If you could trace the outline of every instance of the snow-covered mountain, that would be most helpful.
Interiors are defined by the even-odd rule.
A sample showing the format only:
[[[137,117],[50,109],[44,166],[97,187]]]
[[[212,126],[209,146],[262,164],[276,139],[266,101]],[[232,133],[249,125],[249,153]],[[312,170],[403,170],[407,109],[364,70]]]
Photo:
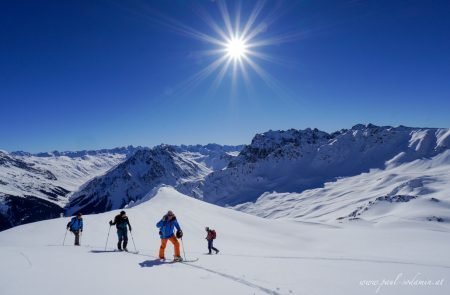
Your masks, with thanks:
[[[65,238],[67,218],[60,218],[19,226],[0,233],[0,293],[11,295],[36,293],[49,295],[110,294],[160,294],[237,295],[260,294],[283,295],[308,294],[345,294],[350,295],[383,294],[390,295],[449,294],[450,258],[448,251],[450,229],[448,224],[434,223],[430,225],[412,221],[403,221],[395,226],[347,223],[332,226],[288,220],[262,218],[210,204],[181,194],[168,186],[157,190],[153,198],[139,205],[126,210],[133,228],[128,248],[140,250],[138,254],[113,252],[117,239],[113,227],[107,244],[109,222],[119,211],[84,216],[84,229],[81,239],[81,247],[73,247],[73,235],[69,232]],[[188,259],[199,258],[195,263],[173,263],[169,261],[161,261],[157,258],[160,242],[156,223],[168,210],[172,210],[176,215],[184,234],[182,242],[182,256]],[[205,225],[217,230],[217,238],[214,244],[221,252],[217,255],[207,255]],[[174,247],[169,243],[166,249],[166,258],[171,259]],[[126,277],[118,279],[118,272]]]
[[[0,230],[16,225],[58,216],[63,212],[63,207],[67,205],[69,194],[79,189],[82,184],[94,177],[100,175],[121,162],[128,156],[135,152],[137,148],[129,147],[109,150],[72,152],[58,152],[35,154],[20,152],[7,153],[0,150]]]
[[[136,147],[129,145],[131,146],[113,148],[111,149],[87,150],[77,151],[62,151],[64,152],[58,151],[47,152],[35,153],[35,154],[23,151],[15,151],[10,153],[11,155],[20,156],[33,156],[42,158],[57,157],[65,156],[71,158],[80,158],[86,156],[95,156],[107,154],[117,154],[130,155],[134,153],[137,149],[143,149],[143,147]]]
[[[368,222],[373,224],[396,223],[406,220],[428,223],[438,222],[450,224],[450,150],[447,150],[431,158],[425,158],[402,164],[388,164],[385,169],[372,169],[368,172],[355,176],[338,179],[337,181],[325,183],[324,187],[309,190],[299,193],[285,193],[269,192],[265,193],[254,202],[249,202],[235,206],[234,209],[268,218],[287,218],[305,222],[309,222],[333,224],[351,221]]]
[[[34,195],[23,193],[19,196],[32,196],[58,206],[55,212],[60,213],[64,204],[69,214],[79,211],[86,213],[99,213],[124,207],[143,198],[150,191],[163,184],[172,185],[180,192],[215,204],[232,206],[236,209],[266,217],[286,217],[315,222],[324,222],[363,219],[370,221],[388,216],[382,212],[389,212],[400,218],[443,221],[449,219],[446,209],[448,198],[441,195],[447,192],[449,170],[450,129],[397,127],[368,125],[359,125],[329,134],[316,129],[272,131],[256,135],[248,146],[227,146],[213,145],[179,146],[161,145],[151,149],[141,149],[125,160],[123,156],[116,159],[103,153],[83,152],[62,155],[55,153],[30,156],[25,153],[4,154],[3,158],[8,167],[29,171],[20,177],[9,176],[1,178],[0,187],[27,189],[31,186]],[[82,159],[92,161],[92,157],[105,162],[96,166],[97,175],[91,171],[79,174],[79,165],[72,171],[73,164]],[[445,210],[433,215],[428,212],[414,215],[412,209],[424,200],[434,200],[424,204],[430,208],[434,206]],[[50,166],[51,159],[67,159],[71,164],[61,169]],[[3,204],[7,203],[5,198],[15,195],[11,192],[3,191]],[[71,197],[67,205],[67,192],[77,190]],[[402,212],[392,213],[398,208],[408,208]],[[53,211],[40,204],[39,209]],[[28,203],[15,206],[29,208]],[[0,211],[5,212],[9,207],[2,206]],[[334,198],[335,194],[346,197]],[[380,211],[374,208],[389,208]]]
[[[163,183],[176,185],[180,183],[189,182],[195,183],[213,171],[222,169],[227,166],[231,159],[238,154],[243,146],[223,146],[214,144],[189,146],[185,145],[177,146],[162,145],[153,149],[147,148],[130,146],[122,148],[68,152],[52,152],[33,154],[21,151],[8,153],[0,151],[0,230],[20,224],[59,216],[68,207],[69,213],[82,208],[87,212],[101,212],[115,208],[119,208],[131,201],[138,199],[150,189]],[[107,202],[111,202],[111,206],[102,204],[105,194],[109,196]],[[109,169],[118,166],[102,177]],[[75,192],[69,203],[69,197]],[[130,157],[129,161],[122,163]]]
[[[161,145],[150,149],[140,150],[128,159],[107,173],[90,181],[80,190],[71,196],[68,213],[80,211],[87,213],[97,213],[122,208],[129,203],[139,200],[150,190],[162,184],[177,186],[189,186],[189,183],[198,183],[215,170],[223,169],[234,156],[243,146],[222,146],[211,144],[204,146],[181,146]]]
[[[213,171],[224,169],[229,164],[232,159],[238,155],[240,151],[244,148],[244,145],[232,146],[213,144],[208,144],[206,145],[188,145],[174,146],[176,151],[183,154],[183,156],[188,157],[203,165],[207,167]]]
[[[209,202],[221,205],[235,205],[247,202],[253,202],[265,192],[302,192],[307,189],[320,188],[327,182],[335,181],[337,178],[353,176],[368,172],[372,169],[385,169],[393,166],[412,162],[419,159],[432,158],[450,149],[450,129],[395,127],[385,126],[381,127],[370,124],[368,125],[357,125],[348,130],[342,130],[331,134],[315,129],[276,131],[271,131],[261,134],[257,134],[249,145],[244,148],[238,156],[231,161],[227,168],[211,173],[190,192],[186,190],[181,190],[188,194],[198,196]],[[427,171],[421,171],[424,175]]]

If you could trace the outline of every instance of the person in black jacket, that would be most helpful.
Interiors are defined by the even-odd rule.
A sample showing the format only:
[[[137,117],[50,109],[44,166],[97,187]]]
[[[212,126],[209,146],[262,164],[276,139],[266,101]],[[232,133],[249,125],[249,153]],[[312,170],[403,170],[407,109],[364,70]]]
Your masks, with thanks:
[[[125,211],[121,211],[119,215],[115,216],[114,221],[109,222],[110,226],[115,225],[116,225],[118,237],[118,242],[117,246],[119,251],[123,250],[128,251],[127,248],[128,239],[127,232],[127,226],[130,231],[130,233],[132,229],[128,218],[126,215]],[[123,246],[122,244],[123,241]]]

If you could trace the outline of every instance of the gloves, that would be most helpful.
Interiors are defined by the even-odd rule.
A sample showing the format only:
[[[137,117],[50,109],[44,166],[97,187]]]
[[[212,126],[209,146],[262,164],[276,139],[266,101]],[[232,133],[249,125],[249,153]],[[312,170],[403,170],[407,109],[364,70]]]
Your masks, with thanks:
[[[176,237],[178,238],[182,238],[183,236],[183,232],[180,230],[179,229],[176,233]]]
[[[129,229],[130,233],[132,230],[132,228],[130,226]]]
[[[82,232],[83,232],[83,229],[79,230]]]
[[[110,219],[109,224],[111,227],[113,224],[113,223]]]

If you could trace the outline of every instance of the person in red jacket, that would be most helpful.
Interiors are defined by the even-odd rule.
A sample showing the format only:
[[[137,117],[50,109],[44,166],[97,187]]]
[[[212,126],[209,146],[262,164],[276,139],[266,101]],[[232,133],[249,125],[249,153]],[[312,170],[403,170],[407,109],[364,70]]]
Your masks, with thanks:
[[[205,228],[207,235],[206,239],[208,242],[208,247],[209,253],[207,254],[212,254],[211,251],[212,250],[214,250],[216,253],[217,255],[219,252],[219,250],[213,246],[213,240],[216,239],[216,234],[215,230],[211,229],[208,227]]]

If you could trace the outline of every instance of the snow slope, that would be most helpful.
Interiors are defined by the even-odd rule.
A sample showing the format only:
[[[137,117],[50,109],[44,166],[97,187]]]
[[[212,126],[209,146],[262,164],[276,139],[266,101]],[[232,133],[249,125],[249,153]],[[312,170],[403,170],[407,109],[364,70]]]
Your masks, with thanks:
[[[160,187],[151,199],[127,210],[133,229],[134,242],[140,251],[138,255],[110,251],[117,240],[112,229],[107,251],[103,251],[109,227],[108,223],[119,211],[84,216],[85,227],[81,247],[70,246],[73,236],[67,236],[66,246],[61,246],[68,218],[49,220],[16,227],[0,233],[0,258],[2,265],[0,272],[0,294],[16,295],[33,293],[38,295],[121,294],[319,294],[448,294],[450,287],[448,281],[450,274],[450,257],[447,250],[450,240],[449,227],[444,225],[429,230],[418,223],[405,222],[397,227],[385,228],[367,224],[348,224],[336,226],[282,220],[266,219],[209,204],[181,194],[169,187]],[[189,258],[200,258],[198,262],[181,264],[163,263],[156,259],[159,243],[158,233],[155,224],[168,209],[174,211],[183,229],[185,254]],[[218,235],[215,245],[221,250],[219,255],[206,255],[205,226],[216,228]],[[394,286],[382,286],[383,279],[392,280],[399,278]],[[432,280],[433,286],[420,285],[421,280]],[[166,256],[170,257],[172,249],[169,244]],[[129,248],[134,248],[131,240]]]
[[[235,209],[263,217],[274,218],[292,218],[300,221],[325,223],[334,224],[339,221],[358,220],[381,224],[385,223],[390,224],[403,220],[450,223],[450,149],[432,158],[419,159],[411,162],[401,164],[389,163],[386,169],[373,169],[369,172],[352,177],[342,178],[334,182],[325,183],[324,187],[305,191],[301,193],[279,193],[269,192],[265,193],[254,202],[249,202],[232,207]]]

